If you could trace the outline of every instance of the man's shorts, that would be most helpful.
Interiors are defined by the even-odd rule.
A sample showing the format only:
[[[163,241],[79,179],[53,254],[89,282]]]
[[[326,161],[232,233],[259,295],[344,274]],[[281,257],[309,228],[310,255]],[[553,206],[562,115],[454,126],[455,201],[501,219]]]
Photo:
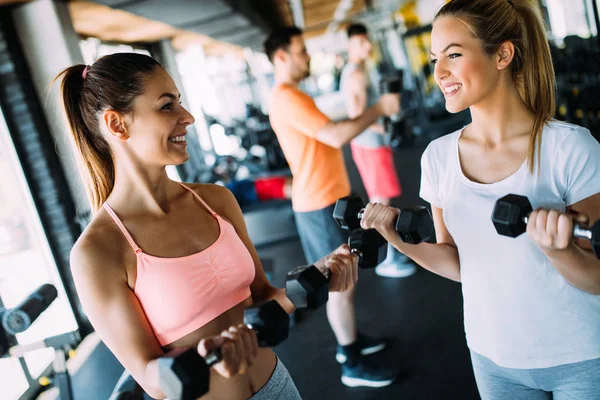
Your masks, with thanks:
[[[400,196],[402,192],[393,159],[393,152],[390,146],[386,146],[375,148],[368,148],[351,144],[352,155],[369,198],[378,197],[382,197],[391,199]]]

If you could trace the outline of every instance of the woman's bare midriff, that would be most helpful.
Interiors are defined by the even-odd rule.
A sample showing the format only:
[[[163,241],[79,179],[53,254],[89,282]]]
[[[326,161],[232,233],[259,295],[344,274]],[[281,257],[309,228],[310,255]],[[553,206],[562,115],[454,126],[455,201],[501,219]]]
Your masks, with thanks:
[[[202,400],[246,400],[260,390],[270,378],[276,365],[276,356],[270,348],[260,348],[258,354],[253,364],[244,375],[239,375],[232,378],[225,378],[211,368],[210,389],[209,393],[201,397]],[[243,323],[244,309],[253,303],[249,297],[248,299],[227,311],[203,327],[164,347],[165,352],[176,348],[187,347],[196,348],[201,339],[210,336],[217,335],[231,326]]]
[[[180,257],[202,251],[216,241],[220,233],[219,222],[186,191],[182,189],[177,203],[173,203],[170,220],[160,222],[150,217],[143,219],[129,218],[128,228],[143,249],[152,249],[152,254],[162,257]],[[228,400],[247,399],[260,390],[270,378],[276,365],[276,355],[268,348],[261,348],[251,367],[247,369],[245,374],[226,379],[211,368],[210,392],[200,399],[204,400]],[[163,348],[165,352],[178,348],[197,348],[201,339],[219,334],[223,331],[243,323],[244,309],[252,305],[252,297],[249,298],[223,313],[212,321]],[[104,214],[104,224],[113,232],[115,243],[121,243],[122,248],[117,251],[123,253],[122,257],[126,272],[129,287],[134,290],[137,277],[137,258],[110,217]],[[172,238],[169,243],[164,240],[164,236]],[[203,193],[203,197],[210,197]],[[215,200],[215,205],[220,204]]]

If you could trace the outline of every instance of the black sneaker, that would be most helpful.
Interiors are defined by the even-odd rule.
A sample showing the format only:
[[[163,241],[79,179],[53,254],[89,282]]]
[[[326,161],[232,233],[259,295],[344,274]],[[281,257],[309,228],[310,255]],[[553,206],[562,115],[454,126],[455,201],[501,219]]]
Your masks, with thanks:
[[[383,339],[372,338],[360,333],[357,333],[357,344],[360,349],[360,355],[368,355],[376,353],[382,350],[386,347],[387,343]],[[346,355],[343,347],[339,345],[337,347],[336,358],[337,362],[341,364],[345,363],[347,359],[347,355]]]
[[[349,366],[347,363],[342,365],[342,372],[341,381],[345,386],[352,387],[371,387],[376,388],[388,386],[394,382],[397,378],[397,374],[391,369],[365,363],[363,359],[361,362],[354,366]]]

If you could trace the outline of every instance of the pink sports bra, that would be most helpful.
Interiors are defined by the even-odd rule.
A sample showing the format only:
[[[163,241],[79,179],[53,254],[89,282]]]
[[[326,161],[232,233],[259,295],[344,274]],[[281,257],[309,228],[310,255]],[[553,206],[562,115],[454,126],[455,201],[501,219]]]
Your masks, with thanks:
[[[149,255],[139,248],[119,218],[109,205],[105,202],[104,207],[121,230],[136,254],[137,258],[137,276],[134,291],[161,346],[169,344],[200,328],[223,313],[251,296],[250,286],[255,276],[255,265],[249,252],[237,234],[233,226],[215,213],[195,191],[185,185],[180,184],[192,193],[198,200],[217,220],[220,230],[217,240],[205,250],[188,256],[172,258],[165,258]]]

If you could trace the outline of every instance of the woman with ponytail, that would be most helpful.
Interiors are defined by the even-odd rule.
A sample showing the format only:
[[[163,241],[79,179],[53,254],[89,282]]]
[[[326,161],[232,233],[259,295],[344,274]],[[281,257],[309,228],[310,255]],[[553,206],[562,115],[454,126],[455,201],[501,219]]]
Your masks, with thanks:
[[[451,0],[440,9],[433,23],[431,51],[435,79],[445,97],[447,111],[455,113],[469,108],[473,121],[462,129],[431,142],[422,156],[421,197],[432,205],[437,242],[414,245],[403,243],[393,229],[398,210],[369,203],[362,221],[363,228],[376,228],[397,248],[425,268],[442,276],[462,283],[466,335],[479,390],[484,400],[598,399],[600,395],[600,260],[596,259],[587,240],[573,240],[574,219],[586,223],[600,218],[600,146],[587,129],[552,119],[555,108],[555,80],[550,52],[537,0]],[[490,219],[496,200],[510,193],[527,196],[534,210],[529,216],[525,234],[512,238],[499,235]]]
[[[180,93],[168,73],[152,57],[131,53],[120,53],[103,57],[90,66],[78,65],[65,69],[59,76],[64,106],[88,189],[94,217],[71,251],[71,266],[77,290],[86,314],[102,340],[149,395],[158,399],[166,398],[159,381],[158,359],[166,352],[180,347],[196,347],[202,356],[217,348],[221,348],[222,360],[211,368],[210,391],[203,399],[300,399],[299,394],[285,367],[269,348],[258,348],[256,334],[243,324],[244,309],[252,304],[275,300],[289,313],[295,309],[283,290],[269,284],[255,249],[250,241],[239,206],[231,192],[220,186],[204,184],[182,184],[169,180],[164,167],[187,161],[185,130],[195,119],[179,103]],[[318,268],[331,270],[330,292],[350,289],[356,282],[357,261],[345,245],[315,264]]]

